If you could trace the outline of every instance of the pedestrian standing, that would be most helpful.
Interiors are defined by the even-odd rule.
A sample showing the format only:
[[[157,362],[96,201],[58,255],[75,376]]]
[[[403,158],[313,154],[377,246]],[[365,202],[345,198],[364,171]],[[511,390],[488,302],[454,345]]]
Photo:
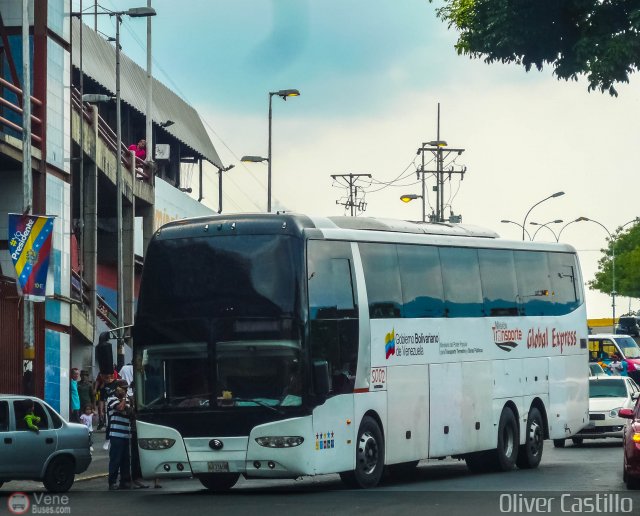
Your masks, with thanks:
[[[80,404],[84,413],[84,408],[88,405],[90,405],[93,411],[95,404],[95,393],[93,387],[92,381],[90,380],[88,371],[82,370],[80,373],[80,381],[77,386],[77,388],[80,400]]]
[[[71,370],[70,389],[70,403],[71,407],[70,416],[70,420],[77,423],[80,422],[79,415],[80,417],[80,409],[81,407],[79,394],[78,389],[78,385],[80,377],[78,368],[74,368]]]
[[[126,394],[128,385],[125,381],[119,380],[113,393],[107,400],[106,404],[107,408],[108,424],[107,437],[110,443],[109,448],[109,473],[108,478],[109,490],[131,489],[130,455],[131,423],[132,408]],[[118,485],[118,475],[121,477]]]

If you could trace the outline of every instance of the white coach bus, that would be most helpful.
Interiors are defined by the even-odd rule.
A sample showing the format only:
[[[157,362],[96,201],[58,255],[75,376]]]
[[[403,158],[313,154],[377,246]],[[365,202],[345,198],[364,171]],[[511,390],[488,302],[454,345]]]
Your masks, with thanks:
[[[134,331],[138,444],[144,477],[196,477],[210,490],[230,489],[239,478],[287,478],[338,472],[350,485],[366,488],[377,485],[385,468],[406,470],[422,459],[452,456],[464,460],[472,471],[538,467],[545,439],[569,438],[588,423],[587,326],[581,274],[575,250],[569,245],[501,240],[492,232],[468,226],[343,217],[315,218],[290,213],[207,217],[170,223],[155,233],[146,255]]]

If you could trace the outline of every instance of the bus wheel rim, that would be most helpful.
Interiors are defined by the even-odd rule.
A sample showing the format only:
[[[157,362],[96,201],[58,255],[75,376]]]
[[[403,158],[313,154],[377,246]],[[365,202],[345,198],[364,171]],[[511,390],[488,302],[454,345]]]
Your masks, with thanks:
[[[378,445],[375,439],[371,433],[365,431],[360,438],[358,449],[358,467],[363,473],[368,475],[372,473],[375,469],[377,467],[379,454],[378,449]]]
[[[529,445],[532,455],[538,455],[542,441],[542,434],[541,427],[538,423],[534,421],[531,425],[529,433]]]

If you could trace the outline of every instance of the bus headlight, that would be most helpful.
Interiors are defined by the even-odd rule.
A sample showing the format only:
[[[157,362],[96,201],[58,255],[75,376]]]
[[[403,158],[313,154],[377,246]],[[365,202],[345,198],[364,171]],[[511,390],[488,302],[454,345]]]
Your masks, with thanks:
[[[304,442],[304,438],[300,436],[266,436],[264,437],[260,437],[255,439],[260,446],[272,448],[282,448],[295,447],[300,445]]]
[[[623,407],[619,407],[611,410],[609,414],[609,417],[613,418],[617,418],[618,416],[618,414],[619,410]]]
[[[137,440],[140,447],[145,450],[162,450],[170,448],[175,444],[175,439],[163,438],[141,438]]]

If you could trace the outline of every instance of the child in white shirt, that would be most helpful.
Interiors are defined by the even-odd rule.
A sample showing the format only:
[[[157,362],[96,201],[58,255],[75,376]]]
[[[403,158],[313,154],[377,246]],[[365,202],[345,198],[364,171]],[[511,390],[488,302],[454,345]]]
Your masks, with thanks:
[[[93,430],[93,410],[91,405],[86,405],[84,409],[84,413],[80,415],[80,421],[88,428],[90,437],[90,451],[93,452],[93,445],[92,447],[93,440],[92,436]]]

